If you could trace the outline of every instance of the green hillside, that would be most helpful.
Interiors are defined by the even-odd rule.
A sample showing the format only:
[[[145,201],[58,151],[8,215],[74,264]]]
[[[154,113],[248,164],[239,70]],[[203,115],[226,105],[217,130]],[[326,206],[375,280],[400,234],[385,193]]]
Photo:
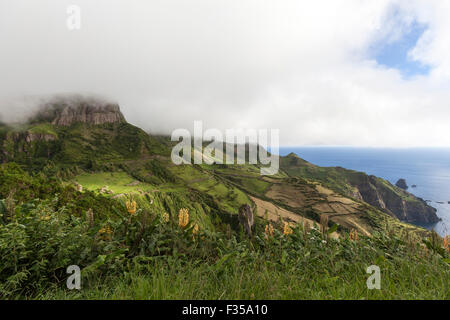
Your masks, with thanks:
[[[260,176],[260,165],[174,165],[169,157],[173,143],[167,137],[150,135],[117,116],[118,122],[97,124],[76,122],[60,126],[45,117],[20,125],[1,125],[0,130],[0,239],[0,296],[6,298],[159,298],[210,299],[383,298],[449,298],[449,256],[442,239],[435,234],[408,223],[416,219],[432,219],[432,210],[423,201],[379,178],[340,168],[320,168],[292,154],[280,159],[280,172],[273,176]],[[84,291],[72,292],[64,290],[65,268],[73,263],[83,268]],[[366,288],[366,268],[374,263],[384,269],[383,289],[374,291]],[[256,218],[252,238],[247,236],[239,222],[238,211],[245,204],[249,204]],[[188,225],[181,224],[183,212],[188,212]],[[137,208],[136,213],[128,210],[134,200]],[[404,221],[399,220],[399,211],[406,213]],[[63,124],[71,120],[58,118]],[[273,225],[273,233],[266,231]]]

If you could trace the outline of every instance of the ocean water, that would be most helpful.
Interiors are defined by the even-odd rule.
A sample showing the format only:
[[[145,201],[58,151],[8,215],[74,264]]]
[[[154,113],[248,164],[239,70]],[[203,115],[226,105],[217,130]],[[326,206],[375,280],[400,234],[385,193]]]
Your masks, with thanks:
[[[316,165],[330,167],[338,166],[367,173],[384,178],[394,184],[401,178],[405,179],[409,187],[408,191],[425,200],[430,200],[429,204],[437,209],[437,215],[443,220],[433,225],[421,225],[429,229],[434,229],[441,235],[450,234],[450,228],[450,175],[450,148],[421,148],[401,149],[367,148],[335,147],[285,147],[280,149],[280,155],[286,155],[293,152],[302,158]],[[412,188],[412,184],[418,187]]]

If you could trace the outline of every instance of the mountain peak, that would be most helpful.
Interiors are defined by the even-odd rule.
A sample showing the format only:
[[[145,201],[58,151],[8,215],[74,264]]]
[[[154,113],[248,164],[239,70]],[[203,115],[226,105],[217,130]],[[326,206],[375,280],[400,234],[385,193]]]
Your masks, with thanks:
[[[299,158],[299,156],[293,152],[291,152],[287,155],[285,156],[290,158],[292,157],[297,158]]]
[[[77,96],[60,96],[52,99],[42,104],[38,111],[30,120],[30,122],[50,122],[55,125],[65,126],[69,126],[75,123],[84,123],[96,125],[107,123],[118,123],[125,122],[125,118],[121,112],[118,104],[103,99],[76,95]]]

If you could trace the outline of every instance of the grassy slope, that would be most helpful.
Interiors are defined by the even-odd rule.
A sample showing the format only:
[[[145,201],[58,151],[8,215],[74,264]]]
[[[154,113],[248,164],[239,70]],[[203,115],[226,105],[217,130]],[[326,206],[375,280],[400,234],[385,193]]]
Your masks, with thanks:
[[[316,190],[315,185],[324,185],[334,192],[348,193],[351,188],[345,181],[354,177],[343,173],[339,169],[319,168],[299,159],[282,158],[283,171],[275,177],[260,177],[258,166],[173,166],[170,161],[170,142],[160,137],[150,137],[141,130],[130,125],[89,127],[78,125],[67,128],[53,128],[45,124],[37,126],[41,133],[54,129],[58,139],[56,152],[52,156],[53,166],[48,171],[62,177],[67,186],[76,181],[96,194],[98,189],[106,185],[115,193],[103,196],[107,199],[124,193],[133,195],[142,209],[152,214],[168,213],[175,222],[179,209],[185,207],[190,210],[192,220],[200,224],[202,230],[219,233],[220,242],[227,244],[221,252],[215,252],[211,262],[180,257],[175,253],[159,256],[162,262],[130,269],[128,275],[115,274],[109,278],[103,274],[101,280],[88,280],[88,288],[79,294],[68,293],[58,287],[39,294],[41,298],[150,298],[268,298],[448,298],[448,266],[437,258],[418,258],[419,252],[410,253],[406,248],[398,249],[387,247],[386,243],[332,244],[321,248],[321,240],[302,239],[295,249],[279,250],[279,244],[273,243],[266,249],[255,252],[254,244],[244,241],[236,243],[223,235],[230,214],[235,214],[242,204],[251,202],[247,194],[272,202],[297,214],[310,217],[316,203],[328,203],[327,195]],[[359,213],[340,217],[357,217],[359,222],[384,234],[406,236],[406,231],[416,232],[417,228],[400,222],[363,203]],[[374,262],[386,264],[383,291],[367,291],[365,284],[365,268]],[[280,200],[272,195],[274,188],[280,185],[298,190],[316,202],[299,205]],[[31,165],[45,173],[41,165],[48,160],[43,153]],[[225,257],[236,263],[226,263],[224,269],[216,264]],[[389,240],[391,245],[397,246],[395,240]],[[239,251],[242,256],[230,256]],[[263,238],[261,226],[258,237]],[[22,163],[31,164],[25,157]],[[129,185],[137,180],[140,184]],[[294,161],[287,165],[283,161]],[[220,217],[220,223],[213,217]],[[71,169],[79,165],[79,170]],[[391,257],[385,262],[383,257]],[[318,216],[311,215],[318,221]]]
[[[213,197],[222,211],[234,214],[243,203],[250,203],[247,194],[272,202],[289,210],[317,221],[322,213],[311,204],[289,206],[285,202],[266,196],[276,182],[292,189],[292,183],[307,185],[308,179],[316,183],[318,182],[339,193],[347,195],[351,193],[352,188],[349,182],[359,177],[359,173],[333,168],[323,168],[317,167],[295,156],[281,157],[281,172],[270,180],[259,175],[259,166],[247,165],[224,166],[220,165],[184,166],[173,166],[169,158],[171,142],[167,138],[150,136],[138,128],[128,124],[93,126],[78,124],[67,127],[56,127],[46,123],[32,125],[19,130],[43,132],[57,136],[58,140],[48,142],[47,146],[31,147],[30,153],[35,152],[33,156],[24,157],[24,153],[17,150],[17,144],[15,152],[20,162],[30,165],[38,170],[48,163],[48,148],[52,149],[50,159],[57,167],[65,169],[61,174],[64,179],[71,178],[92,190],[107,186],[117,194],[144,191],[159,190],[160,192],[185,190],[191,188]],[[365,225],[379,227],[385,219],[381,219],[377,210],[367,207],[362,218],[369,221]],[[316,201],[329,202],[323,195],[304,193],[308,197],[318,197]],[[100,172],[118,172],[119,178],[108,178],[108,173],[97,173]],[[135,186],[128,185],[135,180],[140,180],[142,184]],[[358,228],[358,224],[348,222],[347,227]],[[302,177],[293,182],[288,176]],[[72,171],[78,166],[85,169]],[[339,221],[347,218],[341,214]],[[358,217],[359,224],[364,222]],[[80,176],[75,176],[81,172],[85,172]]]

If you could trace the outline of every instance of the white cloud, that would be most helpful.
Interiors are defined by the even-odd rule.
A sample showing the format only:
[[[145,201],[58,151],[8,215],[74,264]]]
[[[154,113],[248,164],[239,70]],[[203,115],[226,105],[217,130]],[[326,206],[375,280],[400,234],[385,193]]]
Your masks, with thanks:
[[[450,145],[449,117],[450,37],[450,4],[446,1],[358,0],[324,1],[270,0],[154,0],[150,1],[86,0],[82,1],[42,0],[0,0],[0,99],[7,102],[11,97],[68,92],[85,92],[101,94],[119,101],[128,120],[150,131],[169,133],[177,127],[191,128],[194,120],[203,120],[205,126],[224,129],[238,126],[280,128],[282,144],[299,145],[303,144],[397,146]],[[433,67],[430,75],[407,80],[402,78],[399,71],[380,66],[370,58],[374,43],[398,39],[414,19],[429,27],[410,56]],[[69,31],[66,27],[66,6],[75,3],[82,8],[82,27],[80,31]],[[4,117],[12,116],[10,104],[4,102],[0,107]]]

